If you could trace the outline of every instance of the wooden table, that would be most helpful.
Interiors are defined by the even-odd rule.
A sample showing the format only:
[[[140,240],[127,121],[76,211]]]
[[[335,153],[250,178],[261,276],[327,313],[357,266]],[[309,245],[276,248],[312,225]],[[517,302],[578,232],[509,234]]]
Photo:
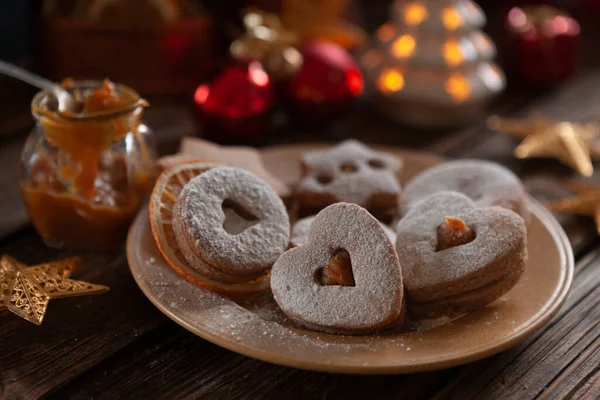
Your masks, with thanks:
[[[558,215],[571,241],[577,262],[574,285],[567,303],[556,317],[538,333],[514,348],[479,362],[436,372],[394,376],[349,376],[310,372],[272,365],[233,353],[196,337],[165,317],[144,297],[130,274],[124,254],[85,253],[83,266],[75,274],[76,278],[111,286],[108,294],[53,302],[42,326],[37,327],[6,312],[0,312],[0,399],[49,397],[54,398],[197,398],[224,399],[353,398],[452,399],[529,398],[567,399],[600,397],[600,246],[591,218]],[[270,144],[320,139],[331,141],[353,136],[365,141],[423,149],[450,157],[474,157],[494,160],[508,166],[520,176],[533,194],[541,198],[565,194],[561,180],[573,173],[551,160],[518,161],[511,156],[514,140],[486,129],[484,118],[460,129],[431,133],[398,127],[386,121],[365,106],[327,132],[277,132],[266,141]],[[516,84],[496,102],[490,111],[520,118],[532,110],[543,112],[554,118],[573,120],[598,120],[600,116],[600,48],[595,40],[600,29],[593,20],[584,27],[588,40],[584,49],[583,66],[579,75],[554,89],[542,91],[521,88]],[[17,160],[23,136],[11,136],[3,138],[0,150],[0,188],[4,191],[0,206],[0,253],[12,255],[27,263],[34,264],[75,254],[46,248],[29,225],[19,197],[17,182]],[[147,121],[158,132],[162,153],[173,152],[180,136],[194,134],[195,128],[185,106],[159,104],[148,112]]]

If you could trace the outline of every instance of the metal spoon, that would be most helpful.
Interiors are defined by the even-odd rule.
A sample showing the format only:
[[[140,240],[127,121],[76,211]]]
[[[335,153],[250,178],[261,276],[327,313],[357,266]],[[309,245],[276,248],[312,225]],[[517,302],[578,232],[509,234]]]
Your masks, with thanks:
[[[52,94],[58,100],[58,111],[78,114],[81,110],[81,104],[65,89],[61,86],[51,81],[24,69],[0,60],[0,73],[13,77]]]

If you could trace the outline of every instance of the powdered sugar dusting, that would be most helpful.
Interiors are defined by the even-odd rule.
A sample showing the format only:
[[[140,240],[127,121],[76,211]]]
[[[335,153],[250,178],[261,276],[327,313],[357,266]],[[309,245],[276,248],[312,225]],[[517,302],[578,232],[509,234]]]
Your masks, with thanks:
[[[251,147],[245,146],[223,146],[195,137],[184,137],[181,141],[179,156],[203,160],[210,160],[224,163],[233,167],[244,169],[252,173],[269,184],[280,196],[285,198],[291,195],[291,190],[284,182],[275,176],[265,168],[259,151]]]
[[[373,150],[356,140],[346,140],[329,150],[312,151],[303,155],[302,162],[306,173],[296,189],[300,193],[321,195],[324,194],[334,196],[337,200],[367,206],[372,197],[378,195],[388,195],[397,196],[400,192],[400,185],[396,177],[402,166],[402,161],[392,153],[378,152]],[[323,177],[331,178],[330,182],[323,182]],[[395,202],[389,205],[395,206]]]
[[[364,209],[354,204],[338,203],[326,208],[317,215],[310,227],[308,244],[288,251],[279,258],[273,267],[271,277],[271,285],[276,301],[288,316],[299,323],[319,329],[342,331],[371,331],[389,324],[399,317],[402,303],[402,275],[399,262],[393,246],[379,222]],[[315,282],[314,275],[317,269],[328,265],[331,253],[339,247],[349,252],[356,286],[321,286]]]
[[[294,247],[305,245],[308,241],[308,234],[311,224],[315,217],[316,216],[309,216],[296,221],[292,228],[291,236],[290,240],[290,244]],[[396,238],[396,234],[394,230],[387,225],[382,223],[381,225],[391,242],[395,244]]]
[[[216,270],[221,270],[228,274],[239,275],[241,280],[248,280],[248,277],[259,275],[267,268],[271,266],[288,245],[290,228],[288,214],[282,201],[268,184],[246,171],[240,169],[227,167],[218,167],[199,175],[186,184],[177,201],[174,212],[175,217],[173,226],[177,241],[188,263],[194,268],[206,273],[207,265]],[[226,200],[233,202],[246,210],[258,220],[239,233],[234,235],[227,232],[224,227],[225,215],[222,204]],[[218,280],[223,276],[214,276]]]
[[[501,258],[514,254],[517,261],[525,250],[526,230],[523,219],[514,212],[499,207],[477,208],[469,198],[456,192],[439,192],[414,205],[406,216],[398,223],[396,247],[403,270],[405,286],[411,297],[420,289],[437,285],[449,284],[454,280],[480,272],[486,272],[477,275],[477,279],[472,279],[457,290],[471,289],[469,285],[480,287],[499,278],[507,272],[500,265],[494,264],[495,268],[486,268]],[[437,228],[447,215],[461,218],[477,235],[472,242],[437,252]],[[428,295],[427,301],[455,294],[444,289]]]
[[[518,177],[506,168],[494,162],[479,160],[457,160],[443,163],[426,170],[417,175],[405,186],[401,201],[401,214],[405,215],[415,203],[436,192],[443,191],[453,191],[462,193],[470,198],[480,207],[492,206],[496,205],[507,208],[516,212],[527,220],[528,214],[525,191]]]
[[[299,220],[293,225],[291,233],[290,244],[295,247],[305,245],[308,241],[308,234],[310,227],[312,223],[316,216],[309,216]]]

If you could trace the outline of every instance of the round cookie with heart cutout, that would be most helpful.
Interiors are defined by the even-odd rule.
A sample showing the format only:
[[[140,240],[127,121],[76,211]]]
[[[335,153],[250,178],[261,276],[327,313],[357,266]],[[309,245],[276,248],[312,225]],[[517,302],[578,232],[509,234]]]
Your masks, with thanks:
[[[454,192],[441,192],[432,195],[413,206],[406,216],[398,223],[396,247],[403,270],[408,312],[414,318],[425,318],[457,315],[478,309],[494,301],[512,288],[519,280],[525,268],[527,257],[527,236],[525,222],[518,214],[500,207],[478,207],[465,195]]]
[[[456,160],[442,163],[426,170],[418,174],[405,186],[400,203],[400,212],[403,217],[416,203],[434,193],[442,191],[454,191],[464,194],[474,201],[476,205],[481,207],[492,206],[500,206],[516,212],[526,221],[530,220],[526,202],[526,192],[519,178],[509,170],[501,165],[494,162],[481,160]]]
[[[287,251],[276,261],[271,274],[271,286],[275,300],[288,317],[299,324],[315,330],[328,332],[357,334],[375,332],[402,325],[404,317],[402,273],[394,247],[379,222],[367,211],[358,205],[346,203],[336,203],[319,212],[310,225],[307,243]]]
[[[239,283],[251,281],[265,275],[273,264],[286,249],[289,241],[290,228],[289,219],[284,203],[273,189],[264,181],[245,170],[229,167],[215,167],[195,177],[186,184],[178,197],[173,210],[173,229],[177,244],[189,265],[202,276],[221,283]]]

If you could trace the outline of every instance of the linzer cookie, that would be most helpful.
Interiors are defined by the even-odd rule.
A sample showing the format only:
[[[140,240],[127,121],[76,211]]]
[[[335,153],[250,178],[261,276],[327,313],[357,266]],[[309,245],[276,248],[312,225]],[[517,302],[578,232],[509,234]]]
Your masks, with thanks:
[[[277,261],[273,267],[271,277],[271,286],[275,300],[288,317],[294,321],[309,328],[328,332],[355,333],[373,332],[400,325],[403,320],[403,295],[402,274],[396,252],[380,223],[363,208],[354,204],[338,203],[326,208],[317,215],[311,223],[306,244],[287,251]]]
[[[414,205],[405,217],[398,223],[396,247],[404,275],[404,283],[408,301],[407,309],[411,315],[418,318],[435,317],[443,315],[455,315],[475,310],[499,298],[516,284],[524,271],[527,256],[525,223],[518,214],[501,207],[477,207],[467,196],[454,192],[439,192]]]
[[[300,214],[304,216],[315,214],[323,208],[337,202],[355,203],[367,209],[375,216],[380,219],[389,220],[395,215],[401,188],[397,176],[402,166],[402,161],[395,156],[389,153],[375,151],[355,140],[346,140],[329,150],[321,151],[312,151],[304,154],[301,159],[303,176],[296,189],[296,196]]]
[[[191,180],[184,187],[175,204],[173,214],[173,229],[178,246],[189,265],[201,275],[215,281],[227,283],[247,282],[263,276],[288,246],[290,228],[288,215],[282,201],[268,184],[245,170],[227,167],[217,167],[204,172]]]
[[[295,222],[292,228],[290,242],[290,247],[295,247],[303,245],[308,242],[308,233],[315,216],[310,216],[301,219]],[[395,231],[385,224],[381,224],[381,225],[389,239],[394,244],[396,240],[396,235]]]
[[[477,160],[457,160],[443,163],[433,167],[415,176],[404,188],[401,201],[401,214],[406,215],[413,205],[431,194],[441,191],[453,191],[462,193],[470,198],[479,206],[500,206],[514,211],[520,215],[527,221],[529,217],[529,213],[526,203],[526,193],[518,177],[505,167],[493,162]]]

